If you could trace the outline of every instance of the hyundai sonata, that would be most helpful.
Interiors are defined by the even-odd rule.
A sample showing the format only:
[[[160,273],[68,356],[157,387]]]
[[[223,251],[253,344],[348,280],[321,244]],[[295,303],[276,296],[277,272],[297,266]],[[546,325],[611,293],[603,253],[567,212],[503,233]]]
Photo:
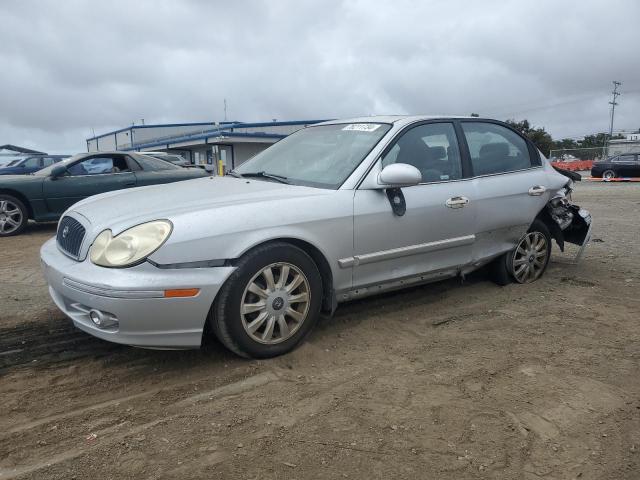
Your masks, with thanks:
[[[225,346],[244,357],[270,357],[290,351],[310,332],[322,312],[332,313],[339,303],[384,291],[464,275],[486,265],[498,283],[528,284],[540,278],[548,265],[553,239],[562,251],[566,241],[585,247],[590,237],[591,215],[570,202],[571,180],[555,170],[528,139],[502,122],[478,118],[426,117],[367,117],[313,125],[290,135],[223,176],[101,194],[75,204],[61,217],[56,236],[42,247],[41,256],[52,299],[77,327],[104,340],[150,348],[189,348],[201,345],[203,334],[213,332]]]

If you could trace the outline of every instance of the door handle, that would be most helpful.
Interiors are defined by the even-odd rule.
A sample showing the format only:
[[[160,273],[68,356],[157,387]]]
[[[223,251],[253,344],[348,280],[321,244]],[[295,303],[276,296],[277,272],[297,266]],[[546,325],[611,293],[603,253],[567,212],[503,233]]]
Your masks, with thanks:
[[[453,209],[461,208],[468,204],[470,200],[466,197],[462,196],[456,196],[450,198],[446,200],[445,205],[450,208],[455,208]]]
[[[546,192],[546,187],[539,185],[535,185],[537,186],[533,186],[528,190],[528,194],[531,196],[539,196]]]

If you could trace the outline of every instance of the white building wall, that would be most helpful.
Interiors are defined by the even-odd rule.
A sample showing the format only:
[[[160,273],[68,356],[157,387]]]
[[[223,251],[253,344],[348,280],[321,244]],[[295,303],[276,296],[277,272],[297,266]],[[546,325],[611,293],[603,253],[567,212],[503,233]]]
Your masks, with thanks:
[[[97,142],[97,150],[102,151],[111,151],[116,150],[115,135],[112,134],[108,136],[102,137],[98,137]]]
[[[131,143],[131,132],[130,130],[127,130],[116,133],[117,145],[118,149],[125,149],[130,147]]]
[[[211,124],[209,124],[186,126],[170,126],[148,127],[142,127],[134,128],[134,142],[136,145],[150,142],[161,141],[161,140],[185,135],[201,133],[216,127],[212,122]]]
[[[234,163],[234,167],[237,167],[253,156],[262,151],[271,145],[271,143],[234,143],[233,146]]]

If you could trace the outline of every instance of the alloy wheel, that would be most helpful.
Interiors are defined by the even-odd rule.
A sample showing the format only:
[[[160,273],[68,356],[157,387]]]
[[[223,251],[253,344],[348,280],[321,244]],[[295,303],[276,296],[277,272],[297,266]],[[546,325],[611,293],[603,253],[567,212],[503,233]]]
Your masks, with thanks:
[[[602,175],[604,179],[611,179],[616,178],[616,176],[615,172],[611,170],[607,170]]]
[[[12,233],[19,228],[23,221],[23,213],[17,205],[9,200],[0,200],[0,234],[4,234],[4,235]]]
[[[537,232],[528,232],[522,239],[515,250],[513,257],[513,274],[516,280],[520,283],[529,283],[534,281],[541,276],[546,266],[549,254],[548,241],[544,234]]]
[[[303,272],[297,267],[289,263],[279,262],[267,266],[258,272],[249,282],[243,294],[240,311],[243,326],[246,332],[254,341],[265,344],[275,344],[280,343],[292,337],[298,330],[306,319],[309,309],[311,297],[311,291],[309,282]]]

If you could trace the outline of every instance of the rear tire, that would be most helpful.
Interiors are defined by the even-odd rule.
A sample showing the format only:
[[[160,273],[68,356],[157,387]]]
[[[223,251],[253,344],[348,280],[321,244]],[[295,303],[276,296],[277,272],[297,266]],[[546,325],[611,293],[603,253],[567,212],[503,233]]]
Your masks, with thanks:
[[[492,280],[499,285],[503,286],[513,282],[520,283],[531,283],[542,277],[549,263],[551,252],[551,235],[546,225],[541,220],[535,220],[527,232],[521,239],[515,248],[497,258],[489,267]]]
[[[284,242],[276,242],[255,248],[240,258],[236,269],[222,287],[211,309],[209,320],[213,331],[222,344],[238,355],[248,358],[269,358],[284,354],[294,349],[312,329],[318,320],[323,295],[321,275],[314,261],[300,248]]]
[[[28,222],[28,211],[25,205],[18,199],[10,195],[0,194],[0,237],[6,237],[20,234],[25,228]]]

